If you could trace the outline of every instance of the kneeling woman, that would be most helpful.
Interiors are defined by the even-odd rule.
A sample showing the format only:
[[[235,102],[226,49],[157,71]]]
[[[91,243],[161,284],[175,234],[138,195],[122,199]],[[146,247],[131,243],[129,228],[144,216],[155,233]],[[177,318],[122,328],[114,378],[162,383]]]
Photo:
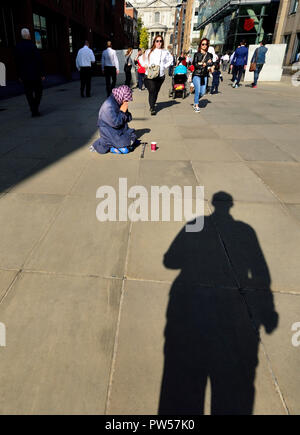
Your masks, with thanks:
[[[108,97],[101,107],[99,114],[98,123],[100,134],[100,138],[92,145],[92,151],[94,150],[101,154],[105,154],[109,151],[116,154],[126,154],[131,151],[136,141],[135,130],[128,127],[128,123],[133,119],[128,109],[128,102],[133,100],[131,90],[128,86],[124,85],[112,90],[112,94]]]

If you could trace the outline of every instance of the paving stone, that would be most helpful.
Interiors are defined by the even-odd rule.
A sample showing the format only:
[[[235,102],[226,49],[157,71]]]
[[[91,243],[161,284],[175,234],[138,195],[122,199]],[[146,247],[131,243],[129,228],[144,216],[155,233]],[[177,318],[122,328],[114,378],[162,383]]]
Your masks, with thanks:
[[[0,379],[1,383],[0,414],[104,414],[117,321],[120,296],[121,281],[104,279],[58,276],[43,274],[25,274],[20,277],[0,307],[0,320],[6,324],[6,348],[0,348]]]

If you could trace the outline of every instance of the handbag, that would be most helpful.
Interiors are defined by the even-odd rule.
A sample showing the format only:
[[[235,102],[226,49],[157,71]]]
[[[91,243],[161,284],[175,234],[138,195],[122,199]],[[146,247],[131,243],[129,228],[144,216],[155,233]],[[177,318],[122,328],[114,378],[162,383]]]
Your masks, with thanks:
[[[159,77],[160,71],[160,67],[162,54],[161,52],[160,63],[159,65],[155,65],[153,64],[148,67],[148,71],[147,76],[148,79],[154,79],[158,77]]]
[[[256,71],[256,67],[257,63],[258,55],[259,48],[257,48],[256,57],[255,62],[252,62],[250,63],[249,72],[253,72]]]

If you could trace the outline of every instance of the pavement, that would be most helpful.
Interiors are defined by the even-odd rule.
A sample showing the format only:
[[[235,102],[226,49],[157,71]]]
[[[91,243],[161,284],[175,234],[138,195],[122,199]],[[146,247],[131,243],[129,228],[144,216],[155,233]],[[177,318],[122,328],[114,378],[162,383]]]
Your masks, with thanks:
[[[79,84],[74,82],[46,90],[42,102],[42,118],[30,118],[24,95],[0,102],[1,135],[0,152],[0,326],[6,328],[6,346],[0,347],[0,414],[11,414],[300,414],[300,342],[295,323],[300,322],[300,146],[299,104],[300,87],[293,86],[287,77],[280,83],[261,83],[256,90],[245,86],[232,90],[227,75],[218,95],[206,95],[201,99],[201,113],[192,112],[192,98],[171,100],[168,96],[169,83],[165,83],[159,96],[157,116],[151,118],[147,105],[147,93],[134,90],[134,102],[130,104],[134,127],[142,140],[147,142],[145,158],[141,160],[141,148],[126,156],[104,155],[89,152],[88,148],[98,136],[96,125],[98,110],[105,97],[104,78],[94,78],[91,99],[79,98]],[[98,222],[95,211],[101,200],[96,198],[97,189],[105,184],[117,188],[121,177],[127,178],[128,186],[140,185],[149,189],[154,185],[205,186],[204,229],[197,233],[186,233],[184,221],[158,222]],[[149,143],[157,141],[159,150],[151,153]]]

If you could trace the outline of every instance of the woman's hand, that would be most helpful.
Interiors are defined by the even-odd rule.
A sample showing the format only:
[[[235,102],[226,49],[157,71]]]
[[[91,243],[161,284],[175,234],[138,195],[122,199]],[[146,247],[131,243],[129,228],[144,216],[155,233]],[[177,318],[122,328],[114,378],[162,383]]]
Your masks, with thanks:
[[[127,112],[128,108],[128,102],[126,101],[124,102],[123,103],[120,108],[120,112],[121,111],[125,113]]]

